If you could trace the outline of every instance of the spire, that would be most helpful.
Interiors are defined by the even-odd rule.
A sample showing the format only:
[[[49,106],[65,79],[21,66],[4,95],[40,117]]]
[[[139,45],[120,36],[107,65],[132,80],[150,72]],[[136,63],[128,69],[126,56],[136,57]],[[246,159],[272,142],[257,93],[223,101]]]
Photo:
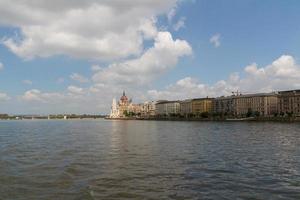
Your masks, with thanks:
[[[125,93],[124,89],[123,92],[123,96],[126,96]]]

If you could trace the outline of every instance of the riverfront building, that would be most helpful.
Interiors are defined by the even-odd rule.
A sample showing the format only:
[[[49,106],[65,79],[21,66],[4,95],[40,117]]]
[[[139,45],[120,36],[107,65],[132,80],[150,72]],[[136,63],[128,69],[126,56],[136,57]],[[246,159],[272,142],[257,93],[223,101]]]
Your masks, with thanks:
[[[161,116],[169,116],[176,115],[180,114],[180,105],[179,101],[158,101],[155,106],[155,111],[156,115]]]
[[[129,110],[134,108],[133,107],[131,103],[131,100],[129,100],[124,91],[123,94],[118,102],[117,103],[115,99],[113,99],[111,109],[110,118],[123,118],[127,116],[125,115],[131,111]]]
[[[258,94],[254,94],[235,96],[233,97],[233,101],[234,115],[240,117],[241,117],[254,114],[260,116],[266,116],[264,117],[270,116],[274,116],[277,112],[278,114],[278,97],[276,93],[262,93]]]
[[[153,118],[156,116],[173,117],[178,116],[182,116],[187,118],[192,117],[209,117],[209,116],[229,118],[241,118],[253,116],[270,117],[281,116],[300,117],[300,90],[293,90],[289,91],[284,91],[268,93],[247,94],[243,95],[238,92],[235,94],[230,96],[213,98],[203,98],[189,99],[181,101],[175,101],[161,100],[156,102],[154,101],[147,102],[140,104],[133,104],[127,97],[124,91],[118,103],[114,98],[111,109],[110,118],[142,117],[143,118]]]
[[[193,99],[192,102],[192,113],[195,115],[200,115],[202,113],[211,113],[212,111],[212,106],[213,98],[210,98],[206,97],[208,98],[203,98]]]
[[[141,116],[143,105],[144,104],[134,104],[130,103],[128,107],[128,114],[130,115]]]
[[[222,97],[215,98],[213,101],[213,113],[218,114],[225,116],[233,116],[234,114],[234,103],[233,98],[235,96],[230,96],[226,97],[222,96]]]
[[[192,99],[181,101],[180,102],[180,113],[181,115],[186,117],[193,116],[198,116],[202,114],[203,113],[210,113],[212,112],[213,104],[213,98],[198,98],[196,99]]]
[[[279,111],[280,115],[281,115],[300,116],[300,90],[293,90],[289,91],[283,91],[279,92]]]
[[[180,114],[185,117],[191,117],[192,113],[192,99],[190,99],[186,100],[180,101]]]
[[[110,114],[110,118],[116,118],[120,117],[118,105],[115,98],[114,98],[112,102],[111,110]]]
[[[140,106],[142,106],[142,110],[141,115],[143,117],[154,117],[155,115],[156,103],[155,101],[151,101],[149,102],[145,102],[145,103]]]
[[[214,99],[213,104],[213,112],[219,114],[226,116],[243,117],[249,116],[251,115],[262,116],[266,117],[273,116],[278,113],[278,93],[259,93],[261,94],[234,95],[227,97],[221,97]]]

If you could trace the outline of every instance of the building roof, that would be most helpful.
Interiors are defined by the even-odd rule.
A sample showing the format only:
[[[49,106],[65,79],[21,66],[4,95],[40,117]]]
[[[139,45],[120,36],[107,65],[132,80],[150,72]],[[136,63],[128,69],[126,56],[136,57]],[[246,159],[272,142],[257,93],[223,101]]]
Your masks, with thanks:
[[[244,98],[259,97],[274,96],[278,95],[278,93],[274,92],[270,92],[272,93],[265,93],[249,94],[234,95],[223,97],[225,96],[215,98],[218,100],[219,99],[229,99],[240,98]]]
[[[277,93],[282,94],[300,94],[300,90],[290,90],[286,91],[280,91]]]
[[[197,98],[191,99],[192,101],[201,100],[213,100],[215,98],[204,97],[206,98]]]
[[[180,103],[180,101],[176,100],[170,101],[164,100],[160,100],[162,101],[157,101],[156,105],[161,104],[174,103]]]

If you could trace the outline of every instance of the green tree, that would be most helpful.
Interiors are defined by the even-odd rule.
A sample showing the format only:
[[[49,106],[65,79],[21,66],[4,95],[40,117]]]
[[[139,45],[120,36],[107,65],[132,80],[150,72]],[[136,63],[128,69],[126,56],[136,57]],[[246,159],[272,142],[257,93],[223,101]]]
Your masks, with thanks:
[[[248,108],[248,111],[246,115],[247,117],[251,117],[253,114],[253,112],[251,108]]]
[[[257,117],[261,116],[260,115],[260,112],[259,111],[255,111],[254,115]]]
[[[288,117],[292,117],[293,116],[293,112],[287,112]]]
[[[208,118],[209,117],[209,113],[207,112],[202,112],[201,115],[202,118]]]
[[[129,115],[128,111],[126,110],[124,110],[123,115],[126,117],[130,116]]]

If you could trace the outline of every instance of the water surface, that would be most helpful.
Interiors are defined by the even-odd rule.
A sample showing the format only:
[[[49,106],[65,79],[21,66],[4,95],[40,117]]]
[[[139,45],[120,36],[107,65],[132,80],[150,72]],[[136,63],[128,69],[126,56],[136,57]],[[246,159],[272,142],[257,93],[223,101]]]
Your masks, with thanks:
[[[300,124],[279,123],[199,122],[123,121],[89,120],[30,120],[26,121],[0,121],[0,199],[109,199],[300,199]]]

